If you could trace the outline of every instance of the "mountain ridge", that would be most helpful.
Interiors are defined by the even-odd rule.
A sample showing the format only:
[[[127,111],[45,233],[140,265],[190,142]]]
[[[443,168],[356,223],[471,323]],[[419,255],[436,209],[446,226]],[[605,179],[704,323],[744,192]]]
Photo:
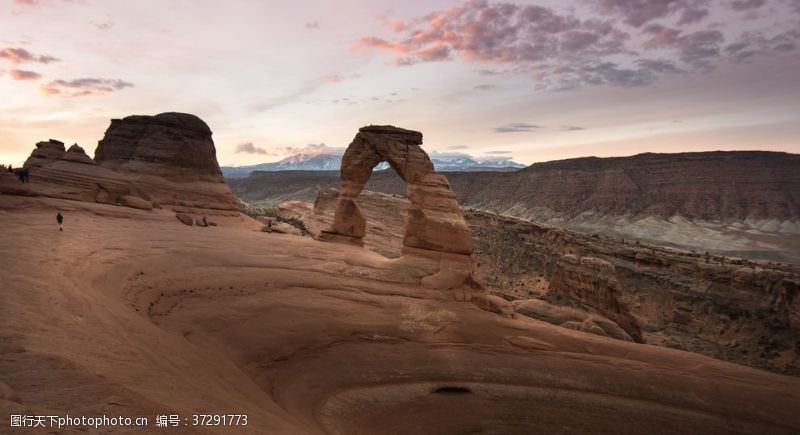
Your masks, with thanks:
[[[221,170],[226,178],[239,178],[248,176],[251,172],[264,171],[279,171],[296,170],[319,171],[338,170],[341,164],[342,154],[337,152],[329,153],[298,153],[278,161],[244,166],[223,166]],[[431,159],[437,171],[499,171],[522,169],[526,166],[506,158],[493,158],[477,159],[467,154],[455,153],[443,153],[439,155],[433,154]],[[388,169],[388,164],[381,162],[375,170]]]

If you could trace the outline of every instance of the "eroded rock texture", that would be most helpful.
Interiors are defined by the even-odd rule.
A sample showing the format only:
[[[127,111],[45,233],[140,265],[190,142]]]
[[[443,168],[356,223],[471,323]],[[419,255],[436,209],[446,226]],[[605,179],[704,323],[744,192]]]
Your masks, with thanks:
[[[550,281],[567,272],[558,263],[561,258],[570,253],[579,258],[597,258],[614,265],[614,276],[620,285],[616,299],[622,311],[630,313],[641,331],[642,341],[651,345],[681,349],[728,361],[781,373],[800,375],[800,273],[795,266],[714,256],[583,234],[547,225],[475,210],[463,210],[476,246],[474,256],[487,291],[512,302],[517,317],[526,316],[564,327],[629,341],[635,341],[612,317],[616,317],[613,311],[604,309],[578,292],[575,299],[567,293],[554,291],[550,296]],[[360,208],[367,220],[366,247],[389,258],[401,258],[403,229],[409,201],[398,195],[388,195],[365,190],[358,198]],[[283,204],[295,211],[313,234],[331,226],[338,193],[336,189],[320,189],[312,211],[309,204],[295,201]]]
[[[344,155],[340,172],[342,186],[338,198],[332,228],[319,236],[324,240],[339,240],[362,245],[366,232],[366,221],[359,208],[356,199],[369,179],[375,166],[385,161],[394,169],[406,184],[409,203],[407,223],[403,239],[403,253],[439,261],[439,271],[422,279],[422,285],[430,288],[447,289],[463,287],[481,287],[471,255],[474,249],[474,244],[456,199],[445,176],[436,173],[428,156],[421,148],[422,133],[391,126],[370,126],[361,128]]]
[[[208,215],[220,215],[238,217],[238,203],[221,175],[210,130],[206,123],[194,115],[178,113],[165,113],[154,116],[130,116],[120,120],[113,120],[104,137],[99,143],[94,159],[88,156],[82,147],[75,144],[66,149],[63,142],[52,139],[38,143],[24,165],[30,174],[30,183],[24,184],[5,174],[0,183],[0,194],[39,196],[118,205],[145,210],[164,208],[179,213],[187,213],[196,218]]]
[[[93,159],[86,154],[84,149],[77,144],[73,144],[66,152],[62,157],[63,160],[93,165],[97,164]]]
[[[102,140],[98,141],[98,146],[95,152],[95,160],[104,167],[123,172],[131,172],[158,176],[179,181],[196,180],[219,181],[221,176],[211,131],[207,124],[195,115],[170,112],[153,116],[139,115],[128,116],[122,119],[113,119]]]
[[[136,197],[146,202],[146,194],[128,178],[109,169],[99,166],[79,145],[74,144],[65,150],[63,141],[51,140],[38,142],[34,150],[24,164],[30,175],[30,183],[24,185],[32,195],[81,201],[123,205],[121,197]]]
[[[57,140],[51,139],[47,141],[41,141],[36,144],[36,148],[34,149],[29,157],[25,162],[23,166],[24,168],[39,167],[45,164],[51,163],[62,158],[66,151],[64,143]]]
[[[621,291],[616,275],[615,267],[607,261],[593,257],[582,257],[569,254],[561,257],[557,262],[549,284],[548,294],[549,298],[566,298],[576,302],[583,308],[594,310],[613,320],[637,341],[642,341],[641,332],[634,319],[619,299]]]
[[[96,150],[95,159],[101,166],[134,179],[152,198],[155,203],[178,212],[188,213],[198,216],[209,214],[221,214],[234,215],[238,213],[237,201],[222,177],[216,157],[216,153],[211,131],[207,124],[195,115],[170,112],[152,116],[135,115],[113,120]]]

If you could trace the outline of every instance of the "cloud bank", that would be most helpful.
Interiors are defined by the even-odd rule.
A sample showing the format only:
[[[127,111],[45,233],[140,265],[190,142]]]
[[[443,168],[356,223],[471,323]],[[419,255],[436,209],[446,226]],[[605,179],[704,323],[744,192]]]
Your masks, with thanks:
[[[701,73],[710,71],[723,62],[743,62],[757,56],[776,56],[795,51],[800,37],[796,19],[791,18],[793,8],[800,8],[794,1],[777,1],[770,8],[776,15],[774,20],[763,20],[757,30],[744,29],[726,34],[715,27],[715,18],[720,15],[765,8],[765,0],[737,0],[725,3],[702,0],[584,0],[584,11],[557,10],[543,6],[481,0],[472,0],[458,6],[435,11],[398,24],[387,19],[383,21],[395,37],[367,35],[350,46],[351,50],[373,50],[391,53],[396,66],[408,66],[420,63],[458,60],[482,64],[482,75],[528,74],[543,88],[562,90],[604,84],[621,87],[634,87],[651,84],[664,74]]]

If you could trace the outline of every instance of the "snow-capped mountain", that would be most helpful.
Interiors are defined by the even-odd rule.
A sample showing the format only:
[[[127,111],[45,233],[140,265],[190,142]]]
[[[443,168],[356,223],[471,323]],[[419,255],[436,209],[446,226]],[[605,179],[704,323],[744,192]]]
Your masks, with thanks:
[[[342,152],[334,152],[332,153],[300,153],[285,158],[279,161],[248,166],[230,167],[221,167],[223,175],[228,178],[237,178],[246,177],[253,171],[284,171],[293,170],[316,171],[330,171],[339,170],[342,158]],[[507,158],[499,158],[477,159],[467,154],[457,153],[444,154],[432,153],[431,159],[436,171],[470,171],[517,169],[526,167]],[[383,170],[389,167],[387,163],[383,162],[377,166],[374,170]]]
[[[510,159],[504,158],[477,159],[467,155],[461,156],[436,156],[431,158],[436,170],[442,172],[488,170],[495,169],[519,169],[527,166],[514,162]]]
[[[340,166],[342,158],[341,154],[300,153],[285,158],[279,161],[248,166],[230,167],[221,167],[224,177],[232,178],[247,177],[251,171],[275,171],[298,170],[324,171],[327,170],[338,170]]]
[[[342,154],[313,154],[302,153],[293,155],[272,164],[275,170],[338,170],[340,166],[342,158]]]

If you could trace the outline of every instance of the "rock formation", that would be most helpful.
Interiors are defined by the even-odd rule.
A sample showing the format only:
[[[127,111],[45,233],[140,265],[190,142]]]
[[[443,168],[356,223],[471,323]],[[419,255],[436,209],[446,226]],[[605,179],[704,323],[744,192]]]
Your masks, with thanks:
[[[471,254],[475,248],[467,226],[454,195],[445,176],[436,173],[428,156],[421,148],[422,133],[390,126],[368,126],[360,129],[344,155],[340,172],[342,186],[336,206],[332,229],[322,232],[320,239],[342,241],[362,245],[366,232],[366,221],[357,204],[356,199],[371,175],[374,167],[385,160],[406,184],[406,190],[409,201],[408,216],[403,242],[403,253],[431,259],[440,263],[437,272],[422,279],[422,284],[428,288],[445,289],[465,287],[479,288],[480,284]]]
[[[72,161],[77,163],[81,163],[94,165],[98,164],[94,160],[85,153],[84,149],[77,144],[73,144],[66,152],[62,157],[63,160]]]
[[[113,119],[102,140],[99,141],[95,153],[95,160],[103,166],[118,172],[157,176],[176,181],[191,181],[198,180],[220,182],[222,177],[216,157],[216,153],[211,131],[207,124],[195,115],[170,112],[153,116],[137,115],[129,116],[122,119]]]
[[[561,257],[557,263],[549,284],[548,299],[552,301],[564,298],[572,302],[577,302],[581,308],[591,308],[619,324],[634,340],[642,342],[641,330],[626,308],[619,300],[621,291],[619,282],[616,277],[614,265],[602,259],[591,257],[580,257],[569,254]]]
[[[800,270],[792,266],[701,254],[598,236],[587,235],[551,226],[491,213],[466,209],[464,214],[476,247],[474,257],[487,291],[512,302],[517,316],[524,315],[567,328],[582,328],[588,332],[628,341],[634,340],[613,318],[615,312],[580,299],[573,300],[569,292],[559,292],[559,299],[548,297],[548,288],[556,272],[564,277],[565,268],[557,265],[564,255],[598,258],[614,266],[613,276],[618,284],[616,298],[624,313],[629,312],[641,330],[642,340],[647,344],[676,348],[776,372],[800,375]],[[403,247],[403,227],[409,205],[406,198],[365,190],[358,197],[359,208],[367,220],[366,247],[388,258],[400,258]],[[293,201],[284,203],[281,208],[292,208],[314,234],[332,225],[338,193],[334,188],[320,188],[312,211],[309,203]]]
[[[784,314],[790,327],[800,336],[800,276],[791,277],[788,273],[786,276],[777,283],[777,291],[778,297],[774,306],[775,311]],[[800,341],[798,344],[798,353],[800,353]]]
[[[164,208],[198,217],[208,215],[239,216],[237,201],[221,176],[209,127],[193,114],[165,113],[154,116],[132,116],[112,122],[96,151],[96,162],[77,143],[66,149],[63,142],[52,139],[38,143],[23,166],[30,171],[30,183],[23,186],[7,176],[3,177],[0,194],[30,195],[118,205],[145,210]]]
[[[135,115],[113,120],[95,151],[95,160],[102,166],[133,179],[158,204],[176,211],[197,215],[212,214],[235,215],[238,211],[238,203],[222,177],[216,157],[216,153],[211,131],[207,124],[195,115],[171,112],[152,116]]]
[[[185,213],[176,213],[176,218],[182,223],[188,226],[193,226],[195,222],[194,218],[190,215]]]
[[[81,146],[74,144],[66,151],[63,142],[52,139],[38,143],[23,167],[30,171],[30,183],[25,185],[33,195],[82,201],[121,205],[136,204],[138,208],[152,208],[145,193],[129,179],[111,170],[101,167],[85,153]]]
[[[25,168],[40,167],[46,164],[51,163],[60,159],[63,157],[66,151],[63,142],[53,139],[49,139],[51,140],[38,142],[35,148],[29,157],[25,162],[23,166]]]
[[[248,415],[248,426],[188,428],[181,432],[276,434],[529,434],[533,433],[652,434],[800,434],[800,379],[741,366],[682,351],[609,339],[566,328],[597,330],[570,323],[557,327],[519,315],[509,318],[447,299],[443,291],[423,291],[416,282],[400,283],[382,274],[389,260],[367,249],[233,226],[223,232],[184,226],[168,211],[148,213],[75,202],[68,208],[66,233],[57,234],[49,198],[1,198],[0,209],[3,227],[0,266],[0,420],[12,415],[99,415],[152,418],[165,412],[188,416],[201,411]],[[496,298],[477,298],[482,307],[504,314]],[[108,426],[103,433],[142,433],[141,428]],[[99,430],[76,425],[63,432],[94,433]]]
[[[552,304],[540,299],[515,300],[512,304],[516,313],[557,325],[570,329],[578,330],[602,336],[606,336],[626,341],[635,341],[629,334],[615,322],[606,317],[603,313],[593,312],[578,308],[567,306],[561,306]]]
[[[581,231],[732,256],[800,264],[800,158],[799,154],[736,151],[665,154],[651,154],[614,158],[585,158],[539,163],[517,172],[448,172],[447,177],[460,205]],[[248,177],[229,181],[237,196],[247,201],[261,203],[294,199],[313,202],[313,187],[335,187],[338,183],[338,175],[325,171],[308,171],[303,173],[255,172]],[[404,194],[404,188],[393,171],[379,171],[372,176],[366,186],[367,190],[391,194]]]

